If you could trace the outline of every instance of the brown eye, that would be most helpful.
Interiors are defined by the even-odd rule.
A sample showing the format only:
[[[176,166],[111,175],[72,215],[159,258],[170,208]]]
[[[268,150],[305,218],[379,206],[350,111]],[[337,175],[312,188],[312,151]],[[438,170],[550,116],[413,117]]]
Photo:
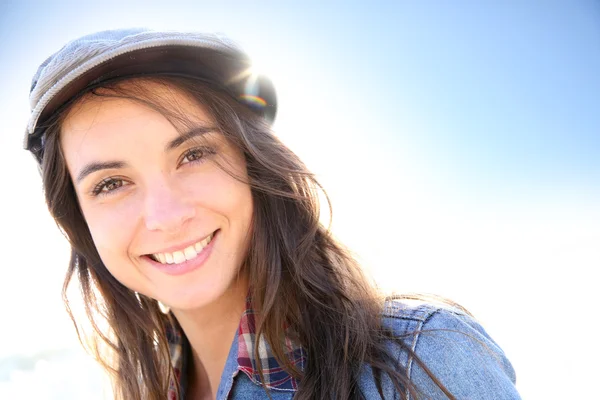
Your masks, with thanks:
[[[202,159],[203,155],[204,155],[202,150],[200,149],[194,149],[194,150],[187,152],[184,156],[182,162],[183,163],[196,161]]]
[[[103,180],[95,186],[93,190],[92,189],[92,194],[96,196],[103,194],[107,194],[116,190],[124,186],[125,182],[121,179],[113,178],[108,178]]]
[[[181,159],[180,165],[197,162],[203,162],[207,155],[214,154],[214,151],[209,148],[205,147],[201,147],[199,148],[195,148],[191,149],[184,153]]]
[[[120,187],[122,187],[123,183],[122,180],[112,180],[112,181],[108,183],[104,186],[103,190],[107,191],[111,191],[116,189]]]

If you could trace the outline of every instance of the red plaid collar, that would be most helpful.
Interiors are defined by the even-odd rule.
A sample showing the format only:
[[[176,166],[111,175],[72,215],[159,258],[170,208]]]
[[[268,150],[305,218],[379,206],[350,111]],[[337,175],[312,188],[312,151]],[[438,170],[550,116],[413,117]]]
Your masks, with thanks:
[[[258,345],[258,360],[254,356],[254,347],[256,340],[255,314],[251,307],[250,301],[247,301],[246,309],[242,315],[238,329],[237,338],[238,354],[237,358],[238,364],[237,370],[245,373],[254,383],[262,385],[270,389],[297,391],[299,381],[290,375],[286,371],[276,360],[265,338],[261,336]],[[177,381],[171,381],[168,396],[168,400],[176,400],[176,382],[180,382],[183,373],[184,343],[183,331],[178,327],[167,330],[167,337],[169,344],[172,363]],[[306,361],[304,349],[285,336],[286,355],[294,365],[303,371]],[[258,365],[262,366],[264,379],[262,382],[258,370]]]

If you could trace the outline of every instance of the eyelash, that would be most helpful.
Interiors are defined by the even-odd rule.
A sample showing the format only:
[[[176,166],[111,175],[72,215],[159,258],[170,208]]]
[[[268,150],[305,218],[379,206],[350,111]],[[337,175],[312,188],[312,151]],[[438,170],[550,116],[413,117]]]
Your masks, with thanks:
[[[187,164],[200,163],[204,162],[207,156],[217,153],[212,149],[208,147],[197,147],[188,150],[183,154],[177,166],[179,166]],[[125,181],[122,179],[114,177],[110,177],[102,180],[92,189],[91,193],[94,197],[106,195],[117,190],[121,188],[125,185]],[[200,154],[197,159],[184,162],[185,158],[198,153]],[[119,183],[120,183],[117,188],[106,190],[109,185]]]
[[[197,147],[188,150],[183,154],[178,164],[179,165],[187,164],[192,163],[200,163],[204,161],[207,156],[214,155],[215,151],[211,148],[207,147]],[[195,160],[191,160],[186,163],[183,162],[185,158],[196,153],[200,153],[199,157]]]
[[[106,195],[124,186],[124,180],[119,178],[110,177],[102,180],[93,188],[91,192],[93,196],[97,196]],[[112,184],[120,182],[120,184],[117,188],[109,190],[104,190],[110,185]]]

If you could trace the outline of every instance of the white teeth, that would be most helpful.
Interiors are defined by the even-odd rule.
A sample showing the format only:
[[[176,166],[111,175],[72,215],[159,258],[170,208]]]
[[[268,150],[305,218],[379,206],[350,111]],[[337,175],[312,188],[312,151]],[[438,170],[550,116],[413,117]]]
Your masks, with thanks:
[[[172,253],[159,253],[153,254],[154,258],[158,260],[161,264],[179,264],[187,260],[190,260],[196,257],[211,241],[214,235],[212,234],[208,236],[208,237],[192,246],[189,246],[182,251],[176,251]]]
[[[186,259],[184,253],[181,251],[175,251],[177,252],[173,252],[173,259],[175,264],[178,264],[183,262],[187,260]]]
[[[186,260],[190,260],[196,257],[197,255],[197,253],[193,246],[190,246],[185,249],[184,248],[184,253]]]

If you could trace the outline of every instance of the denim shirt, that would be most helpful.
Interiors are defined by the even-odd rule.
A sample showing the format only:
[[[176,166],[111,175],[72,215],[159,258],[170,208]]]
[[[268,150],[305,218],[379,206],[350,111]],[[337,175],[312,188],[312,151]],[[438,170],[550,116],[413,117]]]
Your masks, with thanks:
[[[498,400],[521,399],[515,387],[516,376],[513,368],[501,349],[474,319],[457,309],[429,304],[411,305],[396,300],[386,302],[382,322],[407,344],[456,399]],[[254,399],[269,399],[262,385],[239,361],[240,340],[246,340],[243,335],[237,334],[234,338],[216,395],[217,400]],[[419,394],[419,399],[448,399],[420,366],[418,362],[413,359],[396,344],[389,343],[389,350],[406,369]],[[380,398],[371,369],[368,365],[363,365],[359,383],[360,390],[367,400]],[[293,399],[298,383],[290,377],[285,384],[267,384],[272,400]],[[384,399],[412,399],[408,392],[399,394],[390,379],[382,373],[382,383]],[[179,368],[183,369],[178,375],[185,377],[185,355],[179,362]],[[180,399],[185,399],[185,378],[180,382]],[[272,371],[285,374],[277,365],[272,365],[273,359],[268,357]],[[269,352],[268,346],[260,351]]]

